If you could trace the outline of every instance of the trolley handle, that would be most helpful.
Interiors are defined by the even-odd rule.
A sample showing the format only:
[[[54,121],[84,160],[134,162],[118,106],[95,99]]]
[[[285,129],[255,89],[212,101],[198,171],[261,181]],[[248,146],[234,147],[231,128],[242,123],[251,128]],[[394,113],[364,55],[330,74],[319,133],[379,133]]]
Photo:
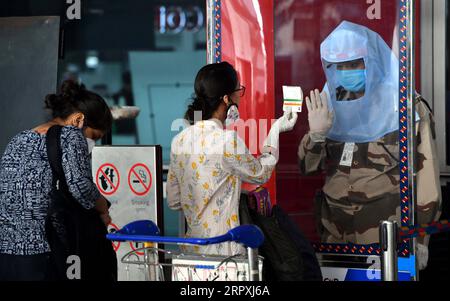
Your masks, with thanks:
[[[264,241],[264,236],[260,228],[254,225],[242,225],[228,231],[226,234],[214,237],[206,238],[184,238],[160,236],[159,228],[151,220],[140,220],[128,224],[118,231],[113,233],[107,234],[107,239],[114,241],[152,242],[154,243],[175,244],[202,245],[209,245],[232,241],[243,244],[245,246],[255,249],[262,245]]]

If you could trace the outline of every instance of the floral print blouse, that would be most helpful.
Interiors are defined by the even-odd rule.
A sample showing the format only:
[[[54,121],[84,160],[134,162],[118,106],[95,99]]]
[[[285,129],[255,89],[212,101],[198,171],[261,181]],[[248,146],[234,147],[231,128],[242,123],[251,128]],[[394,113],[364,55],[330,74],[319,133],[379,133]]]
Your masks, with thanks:
[[[259,158],[255,158],[249,151],[244,142],[237,135],[235,131],[224,130],[219,122],[214,120],[205,120],[197,122],[180,133],[172,140],[170,164],[167,183],[167,197],[168,205],[171,209],[183,211],[187,221],[187,237],[212,237],[224,234],[229,230],[239,225],[239,212],[238,212],[242,181],[254,184],[262,184],[268,181],[277,162],[276,157],[268,153],[263,153]],[[235,243],[223,243],[209,246],[183,246],[184,251],[194,253],[222,255],[230,255],[243,254],[245,248]]]

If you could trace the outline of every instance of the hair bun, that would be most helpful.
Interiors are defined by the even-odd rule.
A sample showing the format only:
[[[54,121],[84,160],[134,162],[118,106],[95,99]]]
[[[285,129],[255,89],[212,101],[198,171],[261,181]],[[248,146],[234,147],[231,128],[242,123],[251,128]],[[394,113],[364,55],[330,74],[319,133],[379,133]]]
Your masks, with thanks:
[[[193,109],[199,111],[204,109],[205,105],[205,100],[203,98],[196,96],[194,96],[193,99],[193,101],[191,105]]]
[[[54,94],[48,94],[45,98],[45,107],[46,109],[50,109],[52,111],[58,110],[58,109],[61,105],[61,99],[58,95]]]
[[[79,84],[73,80],[66,80],[62,83],[59,94],[50,94],[45,97],[45,108],[48,109],[57,114],[62,114],[60,113],[68,106],[72,107],[77,105],[75,104],[84,98],[84,93],[86,90],[84,86]]]
[[[62,98],[69,99],[76,101],[80,99],[80,97],[83,93],[86,90],[84,85],[80,84],[73,80],[65,80],[62,84],[60,93],[62,97]]]

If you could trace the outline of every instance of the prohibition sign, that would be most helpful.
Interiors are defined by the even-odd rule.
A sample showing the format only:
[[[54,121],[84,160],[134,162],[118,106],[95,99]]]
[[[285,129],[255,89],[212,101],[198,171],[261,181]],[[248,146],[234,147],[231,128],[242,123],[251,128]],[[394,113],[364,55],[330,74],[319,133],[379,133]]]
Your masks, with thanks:
[[[120,176],[118,171],[116,167],[113,165],[109,163],[104,163],[106,164],[101,165],[97,171],[96,176],[96,184],[101,193],[105,195],[110,195],[114,194],[117,190],[119,186],[120,182]],[[118,183],[114,184],[115,180],[113,179],[117,178],[117,182]],[[100,178],[102,183],[99,183]],[[108,188],[112,189],[108,191],[107,192]],[[114,177],[114,173],[115,171],[115,175]]]
[[[113,248],[116,253],[117,251],[120,247],[121,242],[119,242],[121,241],[117,242],[117,246],[113,240],[112,242]],[[116,230],[118,231],[119,229],[114,223],[110,223],[109,226],[110,226]],[[109,231],[108,231],[108,233],[113,233]]]
[[[128,183],[131,190],[138,196],[142,196],[148,193],[152,185],[152,175],[148,167],[145,164],[140,163],[133,165],[130,170],[128,176]],[[134,178],[132,181],[132,177]]]

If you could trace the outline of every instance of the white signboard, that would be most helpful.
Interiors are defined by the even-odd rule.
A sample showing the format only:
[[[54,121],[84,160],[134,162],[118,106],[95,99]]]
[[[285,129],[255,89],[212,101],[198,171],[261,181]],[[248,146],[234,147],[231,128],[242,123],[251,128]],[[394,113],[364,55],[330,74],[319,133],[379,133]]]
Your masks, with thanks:
[[[107,230],[114,228],[118,230],[129,223],[138,220],[153,220],[162,230],[162,158],[160,146],[101,146],[94,148],[92,155],[92,166],[93,178],[99,190],[111,202],[110,215],[113,221]],[[120,260],[127,253],[143,245],[129,242],[112,243],[117,254],[118,264],[118,281],[130,280],[135,281],[145,281],[144,274],[139,266],[122,264]],[[135,259],[143,260],[143,253],[138,252]]]

